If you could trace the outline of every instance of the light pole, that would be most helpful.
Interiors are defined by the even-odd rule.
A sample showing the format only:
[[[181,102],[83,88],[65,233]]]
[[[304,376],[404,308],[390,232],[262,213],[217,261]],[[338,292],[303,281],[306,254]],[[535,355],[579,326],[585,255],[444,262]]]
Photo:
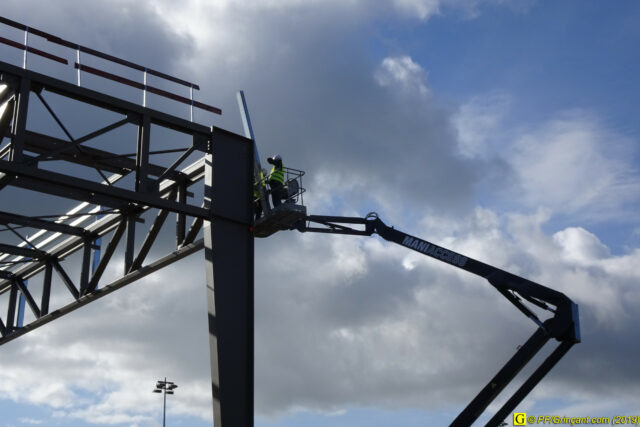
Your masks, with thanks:
[[[175,383],[166,381],[166,376],[164,380],[158,380],[156,384],[156,388],[152,391],[155,393],[163,393],[163,427],[165,427],[166,413],[166,394],[174,394],[173,390],[178,387]]]

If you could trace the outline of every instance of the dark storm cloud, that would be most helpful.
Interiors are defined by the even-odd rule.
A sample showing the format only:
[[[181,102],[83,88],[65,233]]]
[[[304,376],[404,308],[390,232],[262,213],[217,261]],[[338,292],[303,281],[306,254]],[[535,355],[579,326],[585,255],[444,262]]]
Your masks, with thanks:
[[[141,2],[134,5],[126,2],[101,0],[89,2],[78,0],[72,0],[52,3],[28,0],[24,1],[8,0],[3,2],[3,16],[68,40],[127,60],[171,73],[179,63],[191,54],[192,41],[186,36],[177,34],[155,11],[152,4]]]

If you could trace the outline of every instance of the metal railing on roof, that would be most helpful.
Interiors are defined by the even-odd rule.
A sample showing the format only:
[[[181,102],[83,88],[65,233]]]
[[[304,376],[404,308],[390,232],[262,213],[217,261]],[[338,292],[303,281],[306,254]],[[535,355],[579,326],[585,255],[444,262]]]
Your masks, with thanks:
[[[152,93],[191,106],[190,115],[193,122],[193,107],[221,115],[221,109],[201,102],[195,101],[193,97],[193,91],[201,88],[196,84],[126,60],[63,39],[59,37],[0,16],[0,23],[20,30],[24,31],[24,44],[0,36],[0,43],[19,49],[24,50],[23,68],[27,69],[27,53],[34,54],[65,65],[70,64],[66,59],[28,45],[28,38],[29,34],[45,38],[47,41],[76,51],[76,61],[73,65],[77,72],[77,83],[80,87],[81,79],[81,71],[139,89],[143,91],[143,106],[146,106],[146,92]],[[100,69],[81,64],[80,59],[80,53],[87,54],[125,67],[143,72],[143,83],[137,82]],[[190,88],[190,94],[188,98],[158,88],[147,84],[147,74]]]

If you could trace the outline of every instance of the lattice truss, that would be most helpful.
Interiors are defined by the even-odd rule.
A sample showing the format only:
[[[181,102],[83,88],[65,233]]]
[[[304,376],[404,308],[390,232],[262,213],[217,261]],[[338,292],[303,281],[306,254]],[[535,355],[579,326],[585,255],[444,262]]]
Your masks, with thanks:
[[[203,248],[203,241],[199,235],[204,220],[211,218],[204,182],[206,168],[211,166],[211,143],[214,131],[220,134],[226,131],[207,127],[40,74],[0,62],[0,251],[0,345]],[[123,273],[111,278],[104,272],[114,268]],[[166,225],[170,213],[176,217],[175,225]],[[149,263],[149,253],[161,256]],[[170,234],[172,238],[169,254],[166,243]],[[116,252],[124,253],[124,262],[121,256],[113,257]],[[108,269],[117,257],[119,264]],[[157,247],[162,240],[164,251]]]

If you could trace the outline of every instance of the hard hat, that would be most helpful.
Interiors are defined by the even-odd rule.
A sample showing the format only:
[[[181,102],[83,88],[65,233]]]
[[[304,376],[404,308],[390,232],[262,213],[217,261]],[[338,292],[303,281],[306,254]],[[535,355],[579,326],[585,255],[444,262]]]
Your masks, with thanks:
[[[275,154],[277,155],[272,156],[273,160],[276,161],[282,161],[282,159],[280,155],[279,154]]]

